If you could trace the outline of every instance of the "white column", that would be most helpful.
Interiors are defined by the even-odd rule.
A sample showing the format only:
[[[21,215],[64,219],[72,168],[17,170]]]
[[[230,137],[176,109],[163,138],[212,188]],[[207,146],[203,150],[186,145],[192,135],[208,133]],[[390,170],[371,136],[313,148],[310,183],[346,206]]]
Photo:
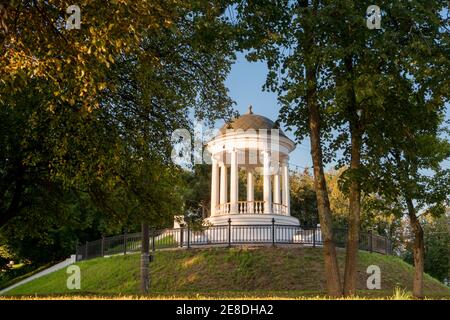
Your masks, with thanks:
[[[227,201],[228,188],[227,177],[227,168],[225,163],[222,163],[220,167],[220,202],[222,210],[225,210]]]
[[[288,169],[289,169],[287,160],[283,161],[283,162],[281,170],[282,170],[282,181],[283,185],[282,190],[282,201],[284,206],[286,206],[286,215],[290,215],[290,194],[289,189],[290,191],[289,184],[289,173]]]
[[[268,151],[263,151],[263,184],[264,206],[264,213],[272,213],[272,199],[271,190],[270,159],[270,152]]]
[[[280,197],[280,190],[281,192],[280,183],[280,176],[278,171],[273,177],[273,202],[277,204],[276,209],[277,209],[275,213],[279,214],[283,212],[278,212],[279,207],[280,208],[279,204],[281,204]]]
[[[248,168],[247,171],[247,213],[254,213],[254,186],[253,173],[252,169]]]
[[[218,203],[219,195],[219,169],[218,165],[217,160],[212,157],[212,163],[211,184],[211,216],[215,216],[216,214],[216,208]]]
[[[231,162],[230,183],[230,213],[234,214],[239,212],[238,211],[238,165],[237,152],[238,151],[234,150],[231,153]]]

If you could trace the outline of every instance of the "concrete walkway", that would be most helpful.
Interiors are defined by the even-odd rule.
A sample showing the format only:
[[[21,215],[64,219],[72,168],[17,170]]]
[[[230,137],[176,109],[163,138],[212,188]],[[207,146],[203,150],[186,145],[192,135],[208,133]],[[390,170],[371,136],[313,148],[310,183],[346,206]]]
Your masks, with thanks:
[[[75,255],[71,255],[71,257],[57,264],[50,267],[31,276],[8,287],[0,291],[0,295],[2,295],[7,292],[17,287],[29,282],[46,275],[54,272],[61,269],[65,268],[70,265],[76,262],[76,257]]]

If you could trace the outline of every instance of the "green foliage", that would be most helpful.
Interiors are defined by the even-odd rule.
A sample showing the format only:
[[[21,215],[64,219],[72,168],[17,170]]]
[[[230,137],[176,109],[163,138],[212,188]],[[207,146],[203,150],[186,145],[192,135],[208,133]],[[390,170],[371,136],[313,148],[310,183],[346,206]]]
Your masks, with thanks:
[[[371,30],[366,27],[365,12],[371,1],[289,1],[239,2],[238,9],[239,15],[240,47],[251,50],[247,57],[252,61],[260,60],[266,61],[269,68],[265,89],[278,92],[281,105],[280,118],[291,128],[299,142],[309,134],[306,94],[310,85],[305,76],[307,66],[314,68],[317,81],[313,85],[320,110],[322,142],[326,161],[337,160],[339,167],[344,167],[350,163],[350,146],[349,127],[357,127],[361,132],[368,131],[371,135],[363,135],[363,146],[376,149],[376,141],[389,143],[385,136],[402,128],[404,121],[415,121],[419,125],[433,127],[441,115],[449,92],[448,72],[450,63],[448,56],[449,39],[447,30],[448,20],[441,12],[448,5],[445,1],[412,1],[407,4],[385,1],[377,3],[383,12],[382,30]],[[350,181],[359,181],[367,192],[372,192],[372,180],[367,178],[372,171],[363,165],[359,170],[348,170],[342,178],[344,191]],[[434,145],[424,142],[434,138],[432,133],[428,138],[414,137],[415,144]],[[342,157],[336,159],[334,151],[342,150]],[[395,121],[396,114],[409,110]],[[410,111],[424,110],[422,115]],[[384,122],[393,120],[392,127]],[[428,149],[429,153],[437,151]]]
[[[300,225],[305,228],[309,228],[316,227],[319,222],[318,212],[317,207],[316,194],[314,189],[313,178],[306,169],[304,173],[296,172],[292,172],[289,179],[291,196],[291,215],[299,219]]]
[[[449,251],[450,245],[450,216],[446,215],[434,220],[431,222],[424,225],[425,253],[425,262],[424,267],[426,272],[442,282],[446,279],[450,279],[450,255]]]
[[[1,34],[0,45],[2,49],[0,64],[0,231],[8,244],[21,258],[37,261],[57,260],[73,252],[76,242],[94,239],[126,230],[135,232],[143,218],[153,227],[161,228],[172,224],[173,216],[183,211],[183,193],[182,170],[170,163],[171,134],[174,129],[191,127],[189,115],[208,121],[230,114],[231,103],[223,83],[234,56],[230,49],[228,23],[221,17],[225,4],[199,1],[177,2],[158,2],[114,1],[110,3],[86,1],[78,3],[82,11],[82,26],[80,30],[65,30],[61,24],[68,2],[62,1],[12,3],[6,7],[7,14],[2,24],[8,26],[8,32]]]
[[[3,105],[0,110],[0,126],[2,133],[0,168],[1,177],[0,194],[2,199],[0,206],[0,223],[3,239],[18,256],[24,259],[36,259],[37,262],[57,260],[72,252],[78,237],[84,240],[98,237],[100,233],[107,231],[99,212],[84,189],[87,184],[82,184],[80,180],[68,182],[73,168],[68,165],[74,159],[80,161],[78,166],[81,173],[88,162],[84,158],[84,165],[80,164],[82,156],[87,155],[86,144],[89,126],[85,126],[86,132],[73,127],[69,117],[64,117],[60,114],[53,116],[41,111],[46,95],[31,89],[7,96],[8,105]],[[55,141],[68,142],[73,149],[61,154]],[[62,176],[61,167],[66,167],[66,174]],[[95,230],[92,229],[93,225],[97,226]]]
[[[194,166],[192,171],[185,171],[183,174],[184,190],[184,194],[183,198],[184,202],[184,212],[190,216],[185,216],[185,221],[189,220],[198,220],[210,216],[210,192],[211,170],[211,166],[206,164],[198,164]]]
[[[223,12],[227,1],[213,3],[202,1],[159,0],[155,1],[112,1],[108,2],[84,0],[76,2],[81,11],[81,28],[77,30],[65,29],[65,23],[67,18],[66,9],[74,3],[64,0],[40,1],[11,1],[3,1],[4,6],[1,19],[0,45],[1,103],[5,94],[32,87],[40,89],[39,83],[45,83],[50,89],[50,97],[45,103],[49,110],[53,110],[61,103],[72,106],[78,105],[84,112],[90,112],[99,106],[99,94],[114,86],[107,80],[107,72],[115,62],[123,56],[142,55],[142,40],[146,37],[161,39],[162,34],[169,36],[178,50],[182,50],[186,42],[176,42],[182,38],[189,41],[187,45],[207,55],[218,50],[226,51],[226,46],[216,40],[227,35],[227,28],[218,28],[222,24],[217,18]],[[146,51],[146,59],[151,68],[160,68],[167,58],[159,54],[167,54],[167,37],[164,43],[159,43],[156,50]],[[185,32],[189,26],[194,33]],[[205,60],[209,64],[213,64],[215,60]],[[30,79],[41,79],[37,84]],[[176,56],[177,49],[169,53]],[[215,91],[206,89],[210,94]]]
[[[4,272],[3,271],[8,269],[7,265],[14,257],[12,253],[8,249],[5,245],[1,245],[0,248],[0,272]]]

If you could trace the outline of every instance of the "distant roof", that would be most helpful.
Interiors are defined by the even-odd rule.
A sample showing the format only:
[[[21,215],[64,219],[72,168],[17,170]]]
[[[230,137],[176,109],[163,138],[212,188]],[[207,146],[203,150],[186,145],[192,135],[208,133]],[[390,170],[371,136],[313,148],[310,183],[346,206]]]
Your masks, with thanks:
[[[220,130],[220,134],[225,134],[227,130],[233,129],[235,130],[240,129],[244,130],[253,129],[257,131],[260,129],[267,129],[269,134],[271,129],[279,129],[280,136],[287,137],[284,133],[275,122],[266,117],[259,115],[253,113],[252,106],[249,106],[248,112],[245,114],[238,117],[234,119],[230,122],[225,124]]]

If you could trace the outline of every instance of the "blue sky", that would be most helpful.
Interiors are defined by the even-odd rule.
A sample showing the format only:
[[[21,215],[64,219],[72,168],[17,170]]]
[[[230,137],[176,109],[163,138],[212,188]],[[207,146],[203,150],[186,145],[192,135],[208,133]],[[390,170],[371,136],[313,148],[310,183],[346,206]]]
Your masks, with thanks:
[[[236,64],[234,64],[226,82],[230,96],[236,103],[235,107],[241,115],[247,111],[249,105],[253,105],[253,112],[267,117],[273,120],[277,119],[279,111],[279,107],[276,94],[263,91],[262,87],[265,81],[268,69],[264,62],[248,62],[245,58],[244,54],[238,52]],[[299,170],[305,167],[311,167],[312,164],[311,160],[309,138],[296,145],[296,149],[290,154],[290,165],[293,170],[297,166]],[[446,119],[450,120],[450,106],[447,104],[446,113]],[[442,163],[445,167],[450,168],[450,159]],[[293,140],[295,140],[291,132],[283,131]],[[217,123],[217,126],[221,126],[224,123]]]

